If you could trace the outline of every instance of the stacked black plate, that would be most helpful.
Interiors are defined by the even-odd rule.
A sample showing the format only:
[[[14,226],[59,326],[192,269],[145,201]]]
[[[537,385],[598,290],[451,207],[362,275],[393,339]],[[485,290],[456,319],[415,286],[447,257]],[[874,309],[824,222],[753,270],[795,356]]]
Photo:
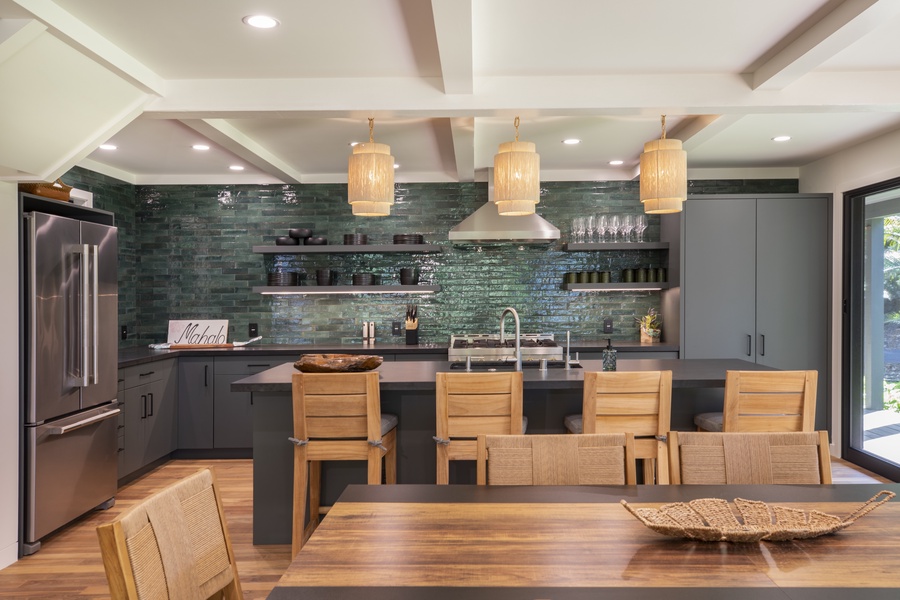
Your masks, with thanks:
[[[423,236],[420,234],[395,234],[393,237],[393,244],[423,244]]]
[[[296,272],[278,271],[280,272],[272,272],[268,273],[268,286],[297,286],[299,283],[299,274]]]
[[[356,273],[352,275],[352,281],[353,285],[365,286],[366,285],[375,285],[375,275],[371,273]]]
[[[367,245],[367,234],[344,234],[343,239],[344,245]]]

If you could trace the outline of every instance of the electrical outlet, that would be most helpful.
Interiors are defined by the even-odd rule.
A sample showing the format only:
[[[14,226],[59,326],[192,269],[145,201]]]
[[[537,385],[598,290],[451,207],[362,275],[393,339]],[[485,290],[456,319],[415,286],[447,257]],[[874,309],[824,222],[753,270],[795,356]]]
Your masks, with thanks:
[[[400,321],[393,321],[392,324],[392,335],[395,336],[400,336],[401,334],[401,325]]]
[[[249,323],[248,330],[249,339],[250,338],[254,338],[258,336],[259,336],[258,330],[259,331],[257,323]]]
[[[121,325],[121,340],[127,340],[128,332],[128,330],[127,325],[123,325],[122,327]]]
[[[603,333],[613,333],[613,322],[611,318],[606,318],[603,322]]]

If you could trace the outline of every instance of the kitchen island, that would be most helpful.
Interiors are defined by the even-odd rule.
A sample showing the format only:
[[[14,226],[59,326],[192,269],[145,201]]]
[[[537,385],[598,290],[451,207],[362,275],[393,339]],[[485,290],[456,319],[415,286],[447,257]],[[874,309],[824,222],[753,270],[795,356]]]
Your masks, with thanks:
[[[252,393],[253,407],[254,516],[254,544],[290,544],[293,445],[286,439],[292,435],[291,375],[295,372],[291,361],[232,383],[232,390]],[[440,371],[455,371],[447,361],[415,361],[411,362],[386,362],[379,367],[383,412],[398,415],[398,483],[435,483],[435,452],[433,439],[435,424],[435,375]],[[693,360],[663,359],[618,360],[618,371],[672,370],[673,374],[672,429],[693,429],[692,418],[696,412],[721,410],[726,370],[772,370],[767,367],[741,360],[727,359]],[[581,368],[548,370],[526,369],[523,375],[524,413],[528,418],[528,434],[564,433],[563,419],[565,414],[581,413],[583,375],[586,370],[602,370],[600,360],[581,361]],[[331,504],[348,484],[365,481],[365,464],[361,463],[328,463],[322,468],[323,504]],[[474,483],[474,465],[462,463],[451,465],[451,482]]]

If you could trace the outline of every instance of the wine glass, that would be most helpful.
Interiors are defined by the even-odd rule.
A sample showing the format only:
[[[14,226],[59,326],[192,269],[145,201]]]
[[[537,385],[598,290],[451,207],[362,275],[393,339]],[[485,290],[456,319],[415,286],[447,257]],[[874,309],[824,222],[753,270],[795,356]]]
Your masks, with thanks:
[[[583,242],[585,231],[586,226],[585,221],[583,217],[577,217],[573,219],[572,230],[574,238],[575,243],[579,243]]]
[[[598,240],[598,242],[603,242],[606,234],[608,231],[608,214],[598,214],[596,217]]]
[[[595,215],[589,215],[585,217],[585,231],[586,237],[585,241],[590,244],[593,240],[593,236],[597,230],[596,219]]]
[[[621,224],[621,220],[620,215],[616,214],[609,215],[608,224],[608,230],[611,235],[611,241],[615,242],[617,238],[617,235],[620,230]]]
[[[637,233],[637,237],[639,242],[643,242],[643,232],[647,229],[648,225],[648,220],[646,214],[640,214],[636,216],[635,223],[635,229]]]
[[[622,215],[620,227],[623,234],[623,241],[629,241],[631,234],[635,227],[634,216],[633,214],[625,214]]]

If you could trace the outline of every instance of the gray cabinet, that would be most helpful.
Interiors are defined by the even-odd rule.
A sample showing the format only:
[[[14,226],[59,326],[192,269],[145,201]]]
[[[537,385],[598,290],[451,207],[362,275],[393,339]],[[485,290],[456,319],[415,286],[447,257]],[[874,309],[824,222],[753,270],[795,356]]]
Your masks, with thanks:
[[[235,381],[270,368],[285,361],[276,357],[259,356],[254,358],[237,357],[215,358],[213,429],[213,448],[252,448],[252,401],[250,392],[233,392],[230,385]]]
[[[682,323],[681,344],[682,358],[738,358],[782,369],[816,369],[819,373],[817,427],[823,427],[827,392],[829,279],[829,200],[821,196],[796,195],[752,198],[738,196],[688,198],[683,215],[681,291]]]
[[[119,432],[119,478],[129,474],[144,466],[173,452],[176,446],[176,405],[177,399],[175,387],[174,360],[166,360],[119,370],[119,400],[122,413]]]
[[[214,358],[203,358],[183,357],[178,359],[178,449],[208,449],[213,447],[214,381]]]
[[[252,414],[251,395],[247,392],[233,392],[230,387],[233,382],[286,361],[285,357],[255,355],[251,357],[179,357],[178,394],[179,399],[178,424],[178,448],[183,450],[238,449],[252,449]]]

